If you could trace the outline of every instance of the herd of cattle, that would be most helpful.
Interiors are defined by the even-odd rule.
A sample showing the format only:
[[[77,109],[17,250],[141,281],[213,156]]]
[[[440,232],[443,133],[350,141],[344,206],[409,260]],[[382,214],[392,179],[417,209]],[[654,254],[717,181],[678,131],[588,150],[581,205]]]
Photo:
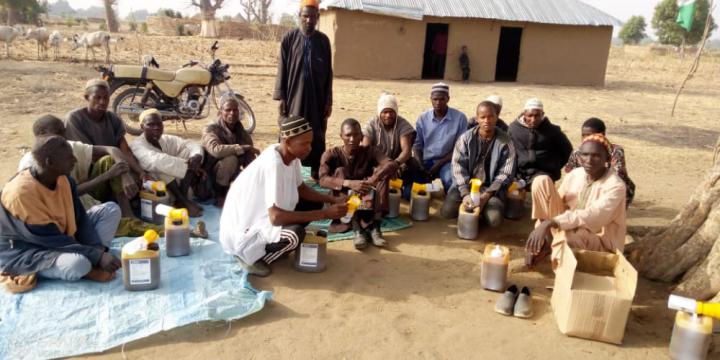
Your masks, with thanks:
[[[66,40],[71,42],[71,51],[80,48],[85,48],[85,61],[88,62],[88,53],[91,52],[95,62],[95,48],[105,49],[105,63],[110,63],[110,44],[115,41],[107,31],[100,31],[85,33],[79,35],[75,34],[70,39],[64,39],[62,34],[57,30],[51,31],[43,27],[34,28],[25,30],[21,25],[13,26],[0,26],[0,41],[5,42],[6,49],[5,56],[10,58],[10,50],[12,43],[18,39],[34,40],[37,44],[37,56],[38,60],[47,58],[47,52],[50,47],[53,52],[53,60],[57,60],[60,55],[60,47],[62,42]]]

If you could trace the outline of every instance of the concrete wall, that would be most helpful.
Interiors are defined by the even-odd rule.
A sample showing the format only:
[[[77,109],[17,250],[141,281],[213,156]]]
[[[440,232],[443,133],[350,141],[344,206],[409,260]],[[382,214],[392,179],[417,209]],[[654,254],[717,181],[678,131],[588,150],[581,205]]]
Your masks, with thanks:
[[[333,47],[333,63],[335,75],[354,78],[418,79],[422,76],[423,54],[427,23],[449,23],[449,31],[445,78],[449,80],[461,80],[461,74],[458,61],[462,45],[467,45],[471,64],[471,81],[494,82],[496,59],[501,26],[523,27],[518,82],[552,84],[585,85],[603,85],[612,32],[612,27],[593,27],[567,26],[506,22],[492,20],[425,17],[422,22],[352,11],[334,9],[321,12],[320,30],[329,36]]]

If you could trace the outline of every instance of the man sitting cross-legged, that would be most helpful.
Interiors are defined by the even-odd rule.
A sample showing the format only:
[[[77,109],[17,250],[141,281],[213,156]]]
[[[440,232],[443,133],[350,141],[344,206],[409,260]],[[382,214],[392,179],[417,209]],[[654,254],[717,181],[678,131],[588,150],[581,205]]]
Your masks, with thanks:
[[[206,175],[201,168],[204,152],[202,146],[177,136],[164,134],[164,127],[161,115],[157,109],[146,110],[140,115],[141,127],[143,134],[131,142],[130,146],[141,167],[152,177],[165,182],[170,193],[175,197],[179,207],[185,207],[191,217],[202,216],[202,208],[188,197],[188,190]]]
[[[295,250],[305,238],[305,224],[316,220],[337,219],[345,215],[347,211],[346,199],[317,192],[303,182],[301,171],[301,160],[310,154],[313,135],[311,125],[303,118],[298,116],[282,117],[280,123],[281,143],[269,146],[243,171],[230,186],[220,220],[220,243],[226,252],[237,257],[242,267],[251,275],[266,276],[272,272],[268,265],[286,254]],[[304,201],[319,203],[328,203],[332,205],[320,210],[298,211]]]
[[[532,185],[532,218],[537,219],[536,228],[529,236],[526,246],[526,264],[533,265],[546,256],[560,244],[565,241],[572,248],[612,252],[616,250],[623,251],[626,231],[625,183],[608,164],[611,153],[611,145],[602,134],[593,134],[583,139],[580,149],[582,168],[576,168],[566,175],[558,189],[556,189],[551,178],[545,175],[537,176]]]
[[[75,182],[69,175],[76,162],[71,147],[65,139],[59,136],[38,138],[32,152],[36,163],[31,168],[21,171],[5,185],[0,196],[2,207],[0,214],[0,280],[10,292],[23,292],[32,289],[36,283],[36,276],[72,281],[86,278],[101,281],[110,280],[121,265],[119,260],[106,250],[116,230],[119,217],[98,222],[86,213],[78,197]]]
[[[328,149],[321,158],[319,177],[319,182],[321,186],[331,189],[337,194],[351,190],[366,199],[372,199],[373,208],[356,211],[350,222],[355,235],[354,244],[357,249],[365,249],[370,239],[375,246],[382,247],[386,245],[386,241],[382,238],[381,225],[383,211],[387,212],[388,200],[389,180],[398,170],[397,162],[390,159],[381,151],[373,146],[360,147],[363,137],[360,124],[357,120],[349,118],[342,122],[340,135],[344,145]],[[348,227],[336,223],[330,229],[337,232],[346,231]]]
[[[493,103],[488,101],[483,101],[478,105],[476,110],[478,125],[464,133],[456,143],[452,161],[453,176],[455,185],[449,191],[443,204],[441,215],[446,218],[457,218],[461,202],[469,210],[479,207],[484,219],[490,227],[496,227],[500,225],[504,216],[506,193],[507,189],[514,177],[516,153],[512,141],[507,133],[496,127],[497,120],[496,109]],[[481,192],[478,203],[474,202],[470,194],[470,181],[473,177],[482,181]]]

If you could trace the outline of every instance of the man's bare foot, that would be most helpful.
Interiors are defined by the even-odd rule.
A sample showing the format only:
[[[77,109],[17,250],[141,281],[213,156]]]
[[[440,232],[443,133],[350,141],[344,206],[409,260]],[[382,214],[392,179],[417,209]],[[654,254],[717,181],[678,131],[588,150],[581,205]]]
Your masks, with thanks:
[[[108,272],[103,270],[99,268],[93,267],[88,274],[86,274],[83,278],[88,280],[100,282],[107,282],[113,280],[115,276],[115,273]]]

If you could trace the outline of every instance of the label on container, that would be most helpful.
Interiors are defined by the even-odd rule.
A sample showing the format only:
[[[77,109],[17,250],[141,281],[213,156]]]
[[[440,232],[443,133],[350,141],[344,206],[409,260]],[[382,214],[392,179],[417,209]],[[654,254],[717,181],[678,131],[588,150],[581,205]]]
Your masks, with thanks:
[[[145,199],[141,199],[141,218],[146,219],[152,221],[153,217],[153,201],[151,200]]]
[[[300,266],[317,266],[318,258],[318,254],[319,244],[301,244],[300,253]]]
[[[146,285],[150,284],[152,280],[151,271],[151,259],[129,259],[129,279],[130,285]]]

